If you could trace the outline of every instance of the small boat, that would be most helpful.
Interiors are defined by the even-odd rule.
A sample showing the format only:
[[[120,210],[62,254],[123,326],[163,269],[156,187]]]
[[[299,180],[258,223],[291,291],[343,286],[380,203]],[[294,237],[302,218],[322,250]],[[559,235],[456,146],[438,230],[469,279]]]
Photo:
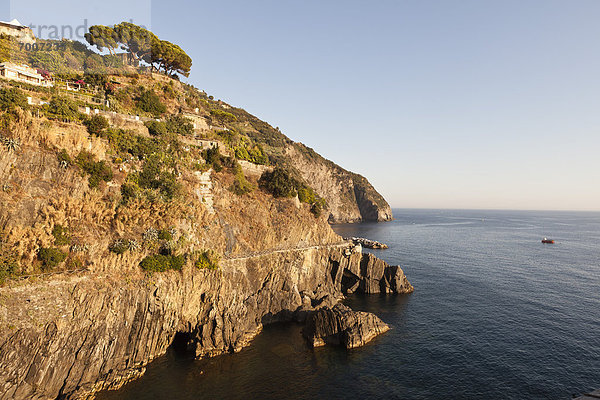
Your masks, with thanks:
[[[544,237],[541,242],[545,244],[554,244],[555,242],[554,240],[550,239],[548,239]]]

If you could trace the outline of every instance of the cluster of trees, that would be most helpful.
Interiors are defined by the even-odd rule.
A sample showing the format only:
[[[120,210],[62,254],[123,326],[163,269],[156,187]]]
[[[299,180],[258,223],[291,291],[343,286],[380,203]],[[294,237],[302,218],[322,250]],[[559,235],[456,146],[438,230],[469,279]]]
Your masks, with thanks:
[[[90,45],[95,46],[101,51],[108,50],[110,54],[114,55],[116,49],[127,50],[137,61],[144,61],[152,67],[162,71],[169,76],[176,76],[177,73],[187,77],[191,68],[192,60],[179,46],[165,40],[161,40],[152,32],[140,26],[127,22],[123,22],[112,27],[101,25],[94,25],[89,28],[89,32],[85,34],[85,39]]]
[[[188,136],[193,135],[194,128],[190,119],[179,115],[171,115],[164,121],[151,120],[145,123],[151,136],[158,136],[165,135],[168,133],[173,133]]]
[[[301,202],[309,204],[311,208],[311,212],[316,216],[320,216],[321,212],[327,207],[326,201],[319,196],[307,185],[294,177],[286,170],[277,166],[272,171],[266,170],[261,176],[259,180],[259,186],[266,191],[276,197],[293,197],[297,196]]]

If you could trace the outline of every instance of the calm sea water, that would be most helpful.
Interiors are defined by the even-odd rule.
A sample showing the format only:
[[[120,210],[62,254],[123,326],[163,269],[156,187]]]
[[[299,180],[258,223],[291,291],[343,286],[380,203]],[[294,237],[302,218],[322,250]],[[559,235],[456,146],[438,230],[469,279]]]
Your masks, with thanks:
[[[101,393],[99,399],[321,399],[397,398],[402,399],[567,399],[573,394],[600,388],[600,213],[485,211],[394,210],[395,221],[382,224],[339,225],[334,228],[343,236],[361,236],[385,242],[391,249],[371,251],[390,263],[401,265],[416,290],[412,295],[387,295],[353,296],[346,301],[352,308],[374,312],[394,328],[362,348],[349,351],[333,348],[310,349],[301,338],[299,324],[271,325],[240,353],[198,361],[172,350],[150,365],[145,376],[118,391]],[[555,239],[555,245],[544,245],[539,241],[545,236]]]

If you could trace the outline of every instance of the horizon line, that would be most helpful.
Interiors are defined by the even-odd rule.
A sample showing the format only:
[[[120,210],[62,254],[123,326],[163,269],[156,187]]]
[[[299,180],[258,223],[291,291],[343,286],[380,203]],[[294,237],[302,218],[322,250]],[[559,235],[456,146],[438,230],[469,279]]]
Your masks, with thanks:
[[[573,212],[600,213],[600,209],[530,209],[522,208],[524,209],[508,208],[449,208],[421,207],[395,207],[389,206],[392,210],[396,209],[413,210],[424,210],[465,211],[525,211],[548,212]]]

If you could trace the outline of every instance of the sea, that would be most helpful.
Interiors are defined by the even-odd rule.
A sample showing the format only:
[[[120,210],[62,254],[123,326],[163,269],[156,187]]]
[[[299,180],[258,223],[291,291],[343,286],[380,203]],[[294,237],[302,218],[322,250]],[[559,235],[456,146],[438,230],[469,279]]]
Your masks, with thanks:
[[[366,250],[394,265],[400,265],[415,288],[414,293],[399,295],[352,295],[344,302],[355,309],[373,312],[393,328],[361,348],[349,350],[334,347],[310,348],[301,336],[301,326],[295,323],[269,325],[249,346],[238,353],[198,361],[174,347],[149,365],[145,375],[116,391],[101,392],[97,399],[182,399],[565,399],[600,387],[600,213],[586,212],[394,209],[395,220],[390,222],[335,225],[334,230],[344,237],[359,236],[387,243],[388,250]],[[542,237],[554,239],[556,244],[541,244]]]

